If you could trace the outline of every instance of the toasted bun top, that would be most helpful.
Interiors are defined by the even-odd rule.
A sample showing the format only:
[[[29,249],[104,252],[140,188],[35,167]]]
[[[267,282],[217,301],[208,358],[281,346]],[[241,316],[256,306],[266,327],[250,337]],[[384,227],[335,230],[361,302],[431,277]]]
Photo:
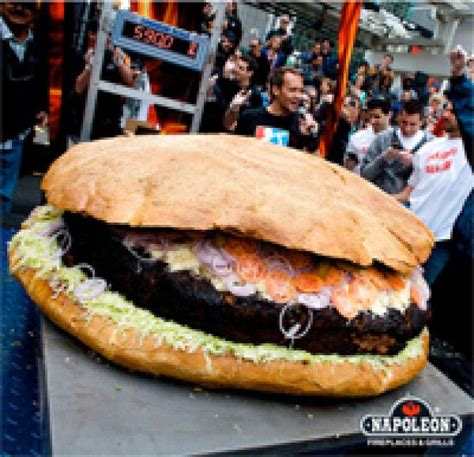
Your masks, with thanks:
[[[434,241],[433,235],[420,220],[391,197],[355,174],[321,159],[290,148],[285,148],[251,138],[226,135],[166,135],[158,136],[123,137],[79,144],[55,161],[44,178],[42,187],[50,204],[66,210],[83,213],[108,223],[204,230],[216,228],[275,243],[289,248],[307,251],[330,257],[345,259],[365,266],[377,261],[401,272],[407,272],[427,259]]]

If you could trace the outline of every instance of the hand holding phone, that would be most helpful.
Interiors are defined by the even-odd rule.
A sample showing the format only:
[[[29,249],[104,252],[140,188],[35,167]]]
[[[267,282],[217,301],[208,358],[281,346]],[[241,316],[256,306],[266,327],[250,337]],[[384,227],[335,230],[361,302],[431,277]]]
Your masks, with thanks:
[[[249,90],[240,90],[234,97],[231,102],[229,107],[231,111],[238,112],[242,106],[249,101],[251,95],[251,91]]]

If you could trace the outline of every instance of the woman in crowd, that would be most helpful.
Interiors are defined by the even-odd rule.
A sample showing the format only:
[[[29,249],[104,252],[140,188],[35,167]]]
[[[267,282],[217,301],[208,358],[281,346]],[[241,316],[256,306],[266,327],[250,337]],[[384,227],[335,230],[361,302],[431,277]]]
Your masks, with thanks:
[[[278,35],[273,35],[268,41],[266,46],[261,50],[262,54],[267,57],[271,70],[282,67],[286,64],[286,54],[282,50],[282,37]]]
[[[321,79],[320,86],[320,91],[319,89],[320,95],[319,104],[321,104],[325,102],[330,103],[332,103],[334,99],[335,90],[336,86],[334,81],[329,78],[325,77]]]

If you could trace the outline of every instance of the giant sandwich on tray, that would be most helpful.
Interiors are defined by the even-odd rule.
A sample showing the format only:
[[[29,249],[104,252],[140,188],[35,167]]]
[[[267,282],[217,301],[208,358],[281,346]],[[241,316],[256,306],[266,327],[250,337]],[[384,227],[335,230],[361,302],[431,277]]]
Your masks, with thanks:
[[[249,138],[221,135],[187,135],[112,139],[77,145],[54,163],[41,183],[49,205],[35,209],[8,247],[12,271],[45,314],[58,325],[112,361],[135,370],[169,376],[209,386],[239,388],[307,395],[350,396],[375,395],[408,382],[425,366],[428,352],[427,303],[429,292],[418,266],[428,258],[434,238],[421,221],[391,198],[357,176],[318,158]]]

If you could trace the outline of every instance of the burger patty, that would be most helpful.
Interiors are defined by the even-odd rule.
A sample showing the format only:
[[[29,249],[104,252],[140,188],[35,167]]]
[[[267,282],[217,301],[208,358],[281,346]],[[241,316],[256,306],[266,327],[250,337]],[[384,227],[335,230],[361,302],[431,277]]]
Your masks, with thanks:
[[[64,255],[64,263],[70,266],[80,263],[87,263],[94,267],[97,275],[103,278],[111,285],[111,289],[120,293],[139,307],[148,310],[157,316],[236,342],[256,344],[270,343],[302,349],[314,354],[395,354],[404,347],[406,341],[419,334],[430,314],[412,303],[403,313],[390,308],[384,316],[379,316],[369,311],[360,312],[354,319],[348,320],[342,316],[331,306],[322,309],[309,311],[305,306],[296,305],[288,308],[283,321],[285,329],[309,329],[302,338],[290,340],[285,337],[280,326],[281,311],[285,304],[273,302],[255,294],[247,297],[239,297],[227,292],[218,291],[209,280],[187,271],[170,272],[166,263],[158,260],[153,262],[142,262],[124,246],[123,240],[128,230],[136,232],[138,230],[108,224],[76,214],[65,212],[64,220],[72,239],[71,249]],[[157,229],[140,229],[144,231]]]

